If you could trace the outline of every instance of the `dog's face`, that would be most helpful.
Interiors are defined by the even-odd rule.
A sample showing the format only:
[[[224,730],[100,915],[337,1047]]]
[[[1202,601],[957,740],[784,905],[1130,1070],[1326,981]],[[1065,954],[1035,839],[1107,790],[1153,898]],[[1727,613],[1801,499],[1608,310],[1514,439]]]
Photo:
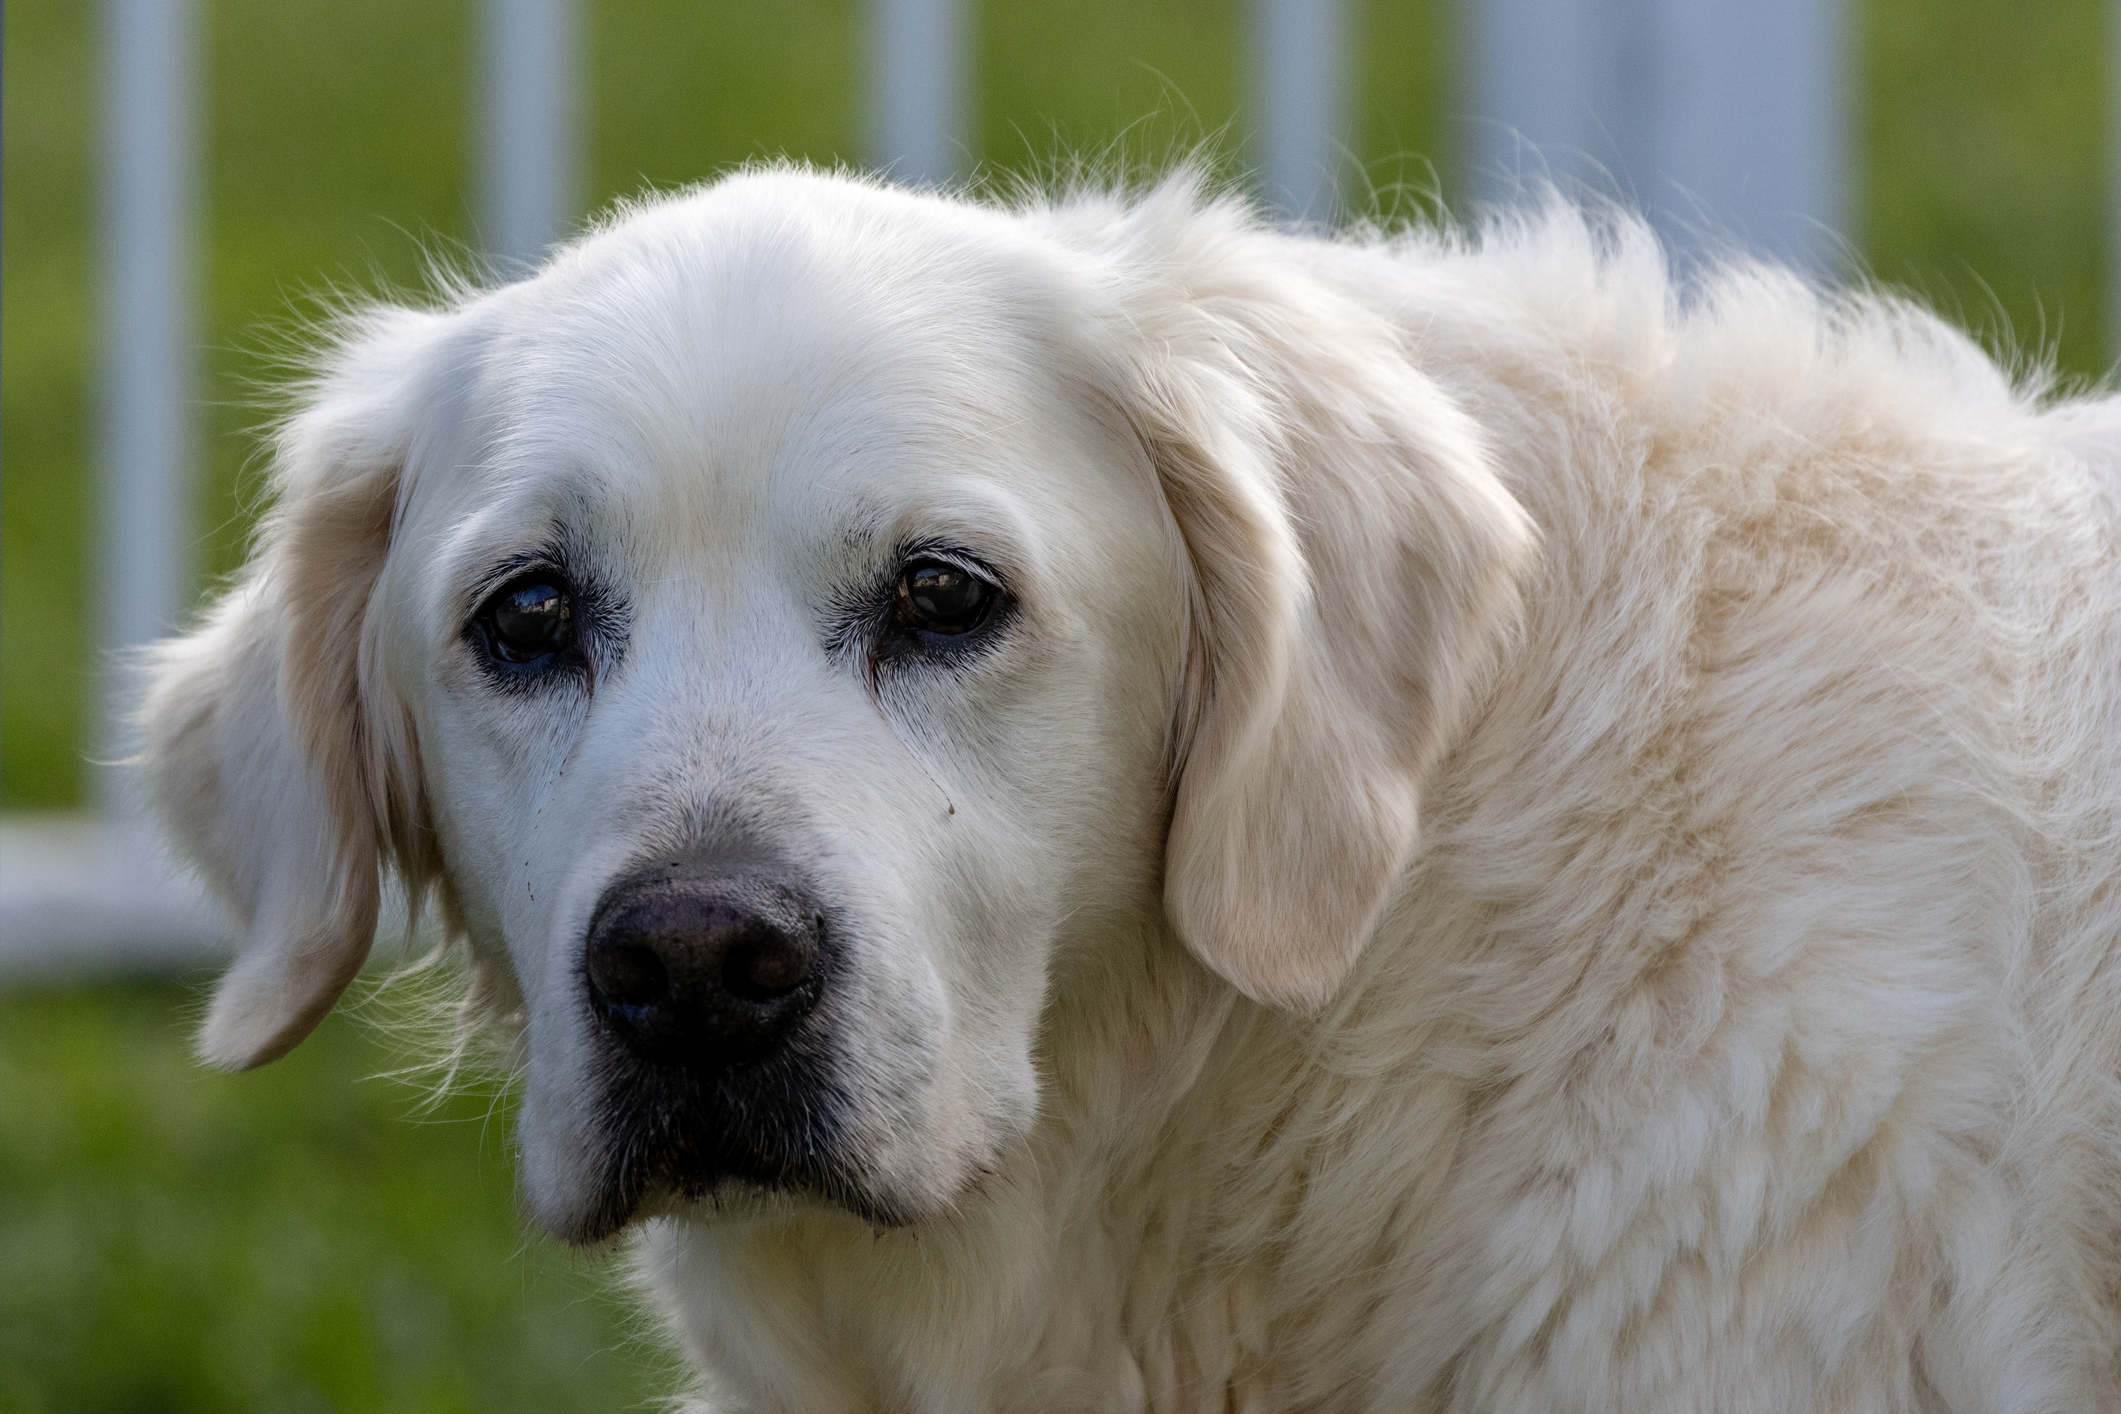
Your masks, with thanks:
[[[1410,369],[1365,388],[1368,327],[1323,331],[1321,349],[1284,348],[1296,314],[1210,308],[1202,292],[1159,282],[1183,250],[1117,251],[1070,225],[779,173],[631,214],[528,281],[434,315],[380,314],[349,336],[281,444],[281,501],[251,575],[196,636],[171,647],[148,707],[149,763],[165,813],[250,930],[204,1035],[212,1059],[254,1065],[300,1040],[366,953],[380,860],[439,890],[498,992],[519,998],[526,1056],[521,1148],[530,1206],[551,1229],[593,1241],[648,1210],[717,1214],[779,1193],[831,1202],[876,1222],[918,1221],[956,1202],[1037,1115],[1036,1042],[1056,958],[1172,923],[1207,964],[1266,1001],[1316,1003],[1336,984],[1413,844],[1414,787],[1502,621],[1528,537],[1461,419]],[[1358,363],[1319,399],[1267,364],[1312,358],[1331,379],[1349,343]],[[1341,609],[1320,593],[1323,560],[1366,581]],[[1353,487],[1383,455],[1414,488]],[[1308,490],[1290,468],[1337,455],[1343,464]]]
[[[510,962],[528,1021],[522,1148],[534,1208],[560,1231],[600,1235],[658,1196],[731,1197],[753,1184],[820,1192],[880,1222],[918,1218],[951,1199],[1031,1118],[1036,1100],[1030,1057],[1048,957],[1069,917],[1153,908],[1164,740],[1186,594],[1145,454],[1054,374],[1061,311],[1003,313],[989,291],[1016,271],[844,269],[839,245],[738,214],[675,231],[682,255],[646,269],[636,243],[608,243],[517,292],[505,326],[482,343],[447,475],[417,475],[380,581],[389,673],[411,706],[441,851],[471,936]],[[880,310],[872,286],[896,278],[899,297]]]

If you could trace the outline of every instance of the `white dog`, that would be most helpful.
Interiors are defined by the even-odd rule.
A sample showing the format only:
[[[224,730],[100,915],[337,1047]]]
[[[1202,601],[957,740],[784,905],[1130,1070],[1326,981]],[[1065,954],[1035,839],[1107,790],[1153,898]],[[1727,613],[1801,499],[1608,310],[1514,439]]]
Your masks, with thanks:
[[[519,284],[349,321],[279,437],[276,502],[247,575],[157,667],[146,759],[167,824],[245,926],[200,1044],[222,1066],[259,1065],[299,1042],[363,963],[388,867],[468,941],[478,1008],[521,1034],[521,1183],[538,1222],[581,1244],[635,1229],[641,1275],[721,1411],[2063,1410],[2121,1407],[2121,403],[2043,400],[1920,311],[1740,265],[1680,294],[1643,228],[1553,207],[1482,233],[1310,238],[1268,230],[1183,177],[1142,195],[990,206],[783,168],[626,209]]]

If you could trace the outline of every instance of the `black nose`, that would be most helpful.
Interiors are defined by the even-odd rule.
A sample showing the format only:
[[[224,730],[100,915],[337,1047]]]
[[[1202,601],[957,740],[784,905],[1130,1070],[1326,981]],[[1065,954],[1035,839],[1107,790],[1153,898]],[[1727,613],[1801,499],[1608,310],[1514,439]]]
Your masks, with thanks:
[[[607,1031],[639,1057],[660,1064],[729,1063],[760,1059],[774,1050],[815,1003],[821,989],[822,921],[788,889],[748,882],[652,875],[616,885],[605,894],[588,932],[585,967],[591,1007]]]

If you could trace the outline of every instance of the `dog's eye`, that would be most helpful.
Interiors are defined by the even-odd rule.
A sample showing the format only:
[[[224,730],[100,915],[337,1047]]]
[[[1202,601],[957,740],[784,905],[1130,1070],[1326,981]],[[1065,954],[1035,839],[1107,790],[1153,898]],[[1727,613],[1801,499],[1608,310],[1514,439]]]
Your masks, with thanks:
[[[550,574],[526,576],[501,588],[489,600],[479,616],[490,651],[495,658],[508,663],[527,664],[565,651],[574,643],[573,600],[562,582]]]
[[[990,614],[998,594],[994,587],[957,565],[935,560],[918,560],[907,565],[901,573],[896,590],[896,618],[902,628],[940,635],[959,635],[980,627]]]

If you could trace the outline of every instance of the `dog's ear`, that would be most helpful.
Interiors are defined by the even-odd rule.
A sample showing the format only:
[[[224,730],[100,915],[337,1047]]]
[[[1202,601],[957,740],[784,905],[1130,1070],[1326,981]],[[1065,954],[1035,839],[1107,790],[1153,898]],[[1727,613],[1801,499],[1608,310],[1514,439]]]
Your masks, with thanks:
[[[141,711],[144,770],[165,831],[240,921],[240,954],[219,986],[197,1042],[202,1057],[223,1068],[244,1069],[278,1058],[308,1035],[348,985],[369,954],[377,922],[381,865],[395,862],[415,893],[433,867],[410,722],[377,674],[376,627],[370,610],[399,505],[405,461],[433,392],[425,373],[437,316],[385,309],[359,319],[338,345],[278,438],[273,473],[277,502],[261,524],[252,563],[194,633],[158,647]]]
[[[1316,1007],[1332,996],[1376,924],[1416,846],[1420,786],[1453,735],[1515,620],[1536,541],[1530,521],[1497,477],[1477,428],[1418,367],[1405,332],[1309,272],[1299,243],[1258,229],[1234,205],[1204,205],[1181,183],[1153,195],[1120,219],[1129,387],[1119,395],[1149,453],[1193,576],[1192,632],[1165,862],[1166,911],[1190,949],[1249,996],[1274,1006]]]

